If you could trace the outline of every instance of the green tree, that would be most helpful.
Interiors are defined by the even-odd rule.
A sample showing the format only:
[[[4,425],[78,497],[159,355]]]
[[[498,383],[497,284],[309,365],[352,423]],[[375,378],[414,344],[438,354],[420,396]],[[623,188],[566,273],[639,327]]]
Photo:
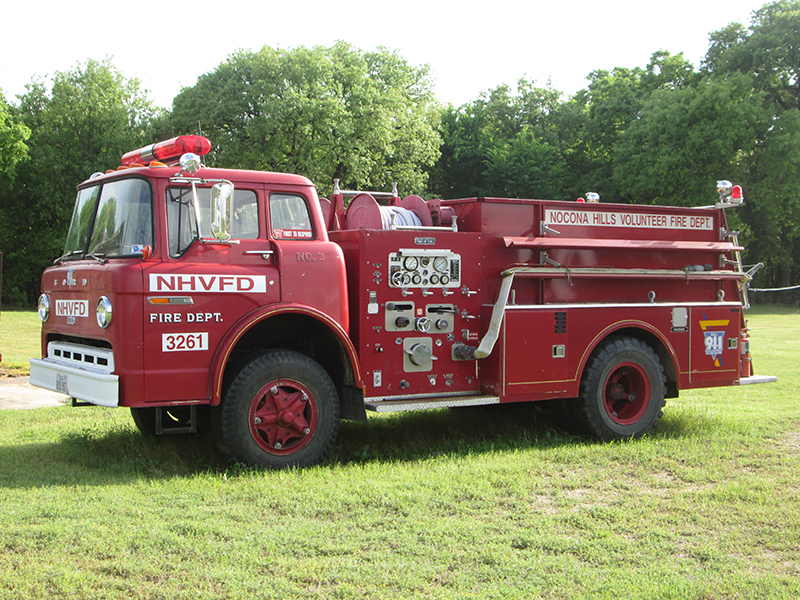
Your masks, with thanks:
[[[767,4],[754,13],[750,27],[746,29],[741,24],[733,23],[711,35],[711,45],[707,53],[704,64],[706,70],[711,73],[723,75],[734,72],[738,72],[753,75],[755,88],[764,91],[770,100],[783,110],[800,109],[800,0],[779,0]]]
[[[485,167],[493,141],[487,132],[487,124],[486,112],[481,104],[474,103],[460,108],[448,107],[443,111],[440,126],[442,141],[439,158],[430,170],[430,186],[433,193],[444,198],[466,198],[487,193],[484,178]]]
[[[26,140],[30,137],[30,129],[20,122],[11,114],[0,89],[0,191],[6,185],[13,183],[17,164],[27,156]]]
[[[599,192],[603,201],[634,202],[638,199],[618,183],[614,172],[619,159],[617,152],[621,137],[642,115],[643,107],[652,94],[692,88],[699,78],[692,65],[685,60],[682,54],[672,55],[667,51],[654,52],[647,67],[624,68],[619,66],[610,71],[602,70],[593,71],[589,76],[590,83],[587,89],[578,93],[558,111],[561,116],[559,128],[562,136],[562,151],[572,176],[581,189]]]
[[[507,143],[490,149],[484,173],[484,185],[494,195],[503,197],[540,198],[563,198],[566,176],[563,160],[557,148],[538,138],[527,128],[519,132]]]
[[[655,90],[641,106],[639,117],[620,133],[614,148],[614,181],[623,196],[641,203],[694,206],[707,205],[715,201],[715,182],[721,178],[742,181],[746,177],[749,164],[747,157],[752,154],[768,126],[769,114],[764,111],[762,96],[752,92],[752,79],[746,75],[733,75],[727,78],[707,78],[695,87]]]
[[[557,128],[560,93],[551,87],[539,88],[526,79],[521,79],[514,94],[507,85],[502,85],[482,95],[478,100],[457,109],[450,107],[442,113],[441,126],[443,141],[440,158],[431,170],[431,184],[435,193],[448,198],[478,196],[561,197],[565,194],[564,160],[560,151],[561,139]]]
[[[797,281],[796,265],[800,262],[800,245],[795,242],[800,234],[800,222],[795,192],[800,186],[800,164],[798,154],[800,143],[798,112],[800,108],[800,0],[780,0],[765,5],[754,13],[749,28],[735,22],[711,35],[711,44],[704,63],[704,72],[715,78],[730,78],[737,75],[749,77],[754,90],[762,96],[765,113],[762,136],[757,138],[752,152],[741,157],[750,166],[746,182],[748,199],[742,213],[742,222],[749,262],[764,261],[768,267],[760,276],[761,285],[787,286]]]
[[[427,67],[413,68],[397,54],[384,49],[365,54],[342,41],[329,48],[320,47],[283,50],[265,47],[258,52],[241,51],[229,57],[212,72],[200,77],[195,86],[183,89],[174,100],[170,123],[175,134],[196,131],[199,126],[215,145],[212,160],[231,167],[292,172],[304,175],[316,182],[325,193],[330,192],[333,178],[340,178],[342,187],[387,189],[393,181],[399,182],[403,193],[421,192],[425,185],[425,168],[437,158],[440,139],[435,127],[438,111],[432,92]]]
[[[4,248],[5,273],[3,289],[4,300],[11,303],[31,305],[37,300],[41,272],[62,253],[75,199],[75,186],[93,173],[118,165],[122,154],[145,144],[145,129],[155,110],[135,79],[127,80],[107,61],[90,61],[70,71],[55,73],[50,90],[40,80],[29,84],[17,110],[21,122],[30,129],[29,159],[18,165],[16,181],[3,201],[2,216],[4,226],[0,233],[0,247]]]

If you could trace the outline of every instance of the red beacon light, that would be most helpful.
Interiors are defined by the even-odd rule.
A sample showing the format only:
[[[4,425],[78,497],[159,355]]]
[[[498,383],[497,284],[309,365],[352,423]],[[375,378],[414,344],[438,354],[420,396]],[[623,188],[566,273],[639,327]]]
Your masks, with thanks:
[[[211,144],[206,137],[194,135],[184,135],[150,145],[124,154],[121,159],[122,165],[127,167],[135,164],[146,165],[155,160],[165,163],[179,159],[184,153],[193,153],[201,156],[210,152]]]
[[[743,194],[742,187],[738,185],[733,185],[730,181],[724,180],[719,180],[717,183],[717,190],[719,194],[719,206],[730,206],[741,205],[743,202]]]

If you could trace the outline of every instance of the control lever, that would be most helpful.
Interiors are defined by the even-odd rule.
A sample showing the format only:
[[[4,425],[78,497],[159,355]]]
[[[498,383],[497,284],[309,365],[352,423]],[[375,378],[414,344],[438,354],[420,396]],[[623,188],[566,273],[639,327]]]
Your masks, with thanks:
[[[457,314],[457,310],[451,306],[430,306],[426,308],[428,313],[439,314],[447,314],[445,313]]]

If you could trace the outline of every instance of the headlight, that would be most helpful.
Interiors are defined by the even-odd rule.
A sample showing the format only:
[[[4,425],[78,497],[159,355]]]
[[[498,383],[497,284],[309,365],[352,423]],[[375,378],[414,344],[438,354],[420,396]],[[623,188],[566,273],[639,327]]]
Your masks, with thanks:
[[[98,300],[96,311],[97,322],[101,328],[107,328],[112,319],[112,308],[110,300],[105,296],[101,296]]]
[[[38,301],[38,314],[40,319],[43,323],[46,322],[49,317],[50,311],[50,304],[49,297],[45,294],[41,294]]]

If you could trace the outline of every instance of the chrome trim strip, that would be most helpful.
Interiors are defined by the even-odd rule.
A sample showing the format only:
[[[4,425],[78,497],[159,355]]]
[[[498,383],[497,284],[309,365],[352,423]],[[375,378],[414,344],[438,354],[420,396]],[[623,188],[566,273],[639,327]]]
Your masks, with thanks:
[[[689,307],[693,308],[706,307],[735,307],[742,308],[741,302],[711,302],[657,303],[641,302],[643,303],[592,303],[570,304],[545,304],[523,305],[507,305],[505,310],[560,310],[574,308],[638,308],[659,307],[663,308],[678,307]],[[491,304],[485,304],[482,306],[494,306]]]

